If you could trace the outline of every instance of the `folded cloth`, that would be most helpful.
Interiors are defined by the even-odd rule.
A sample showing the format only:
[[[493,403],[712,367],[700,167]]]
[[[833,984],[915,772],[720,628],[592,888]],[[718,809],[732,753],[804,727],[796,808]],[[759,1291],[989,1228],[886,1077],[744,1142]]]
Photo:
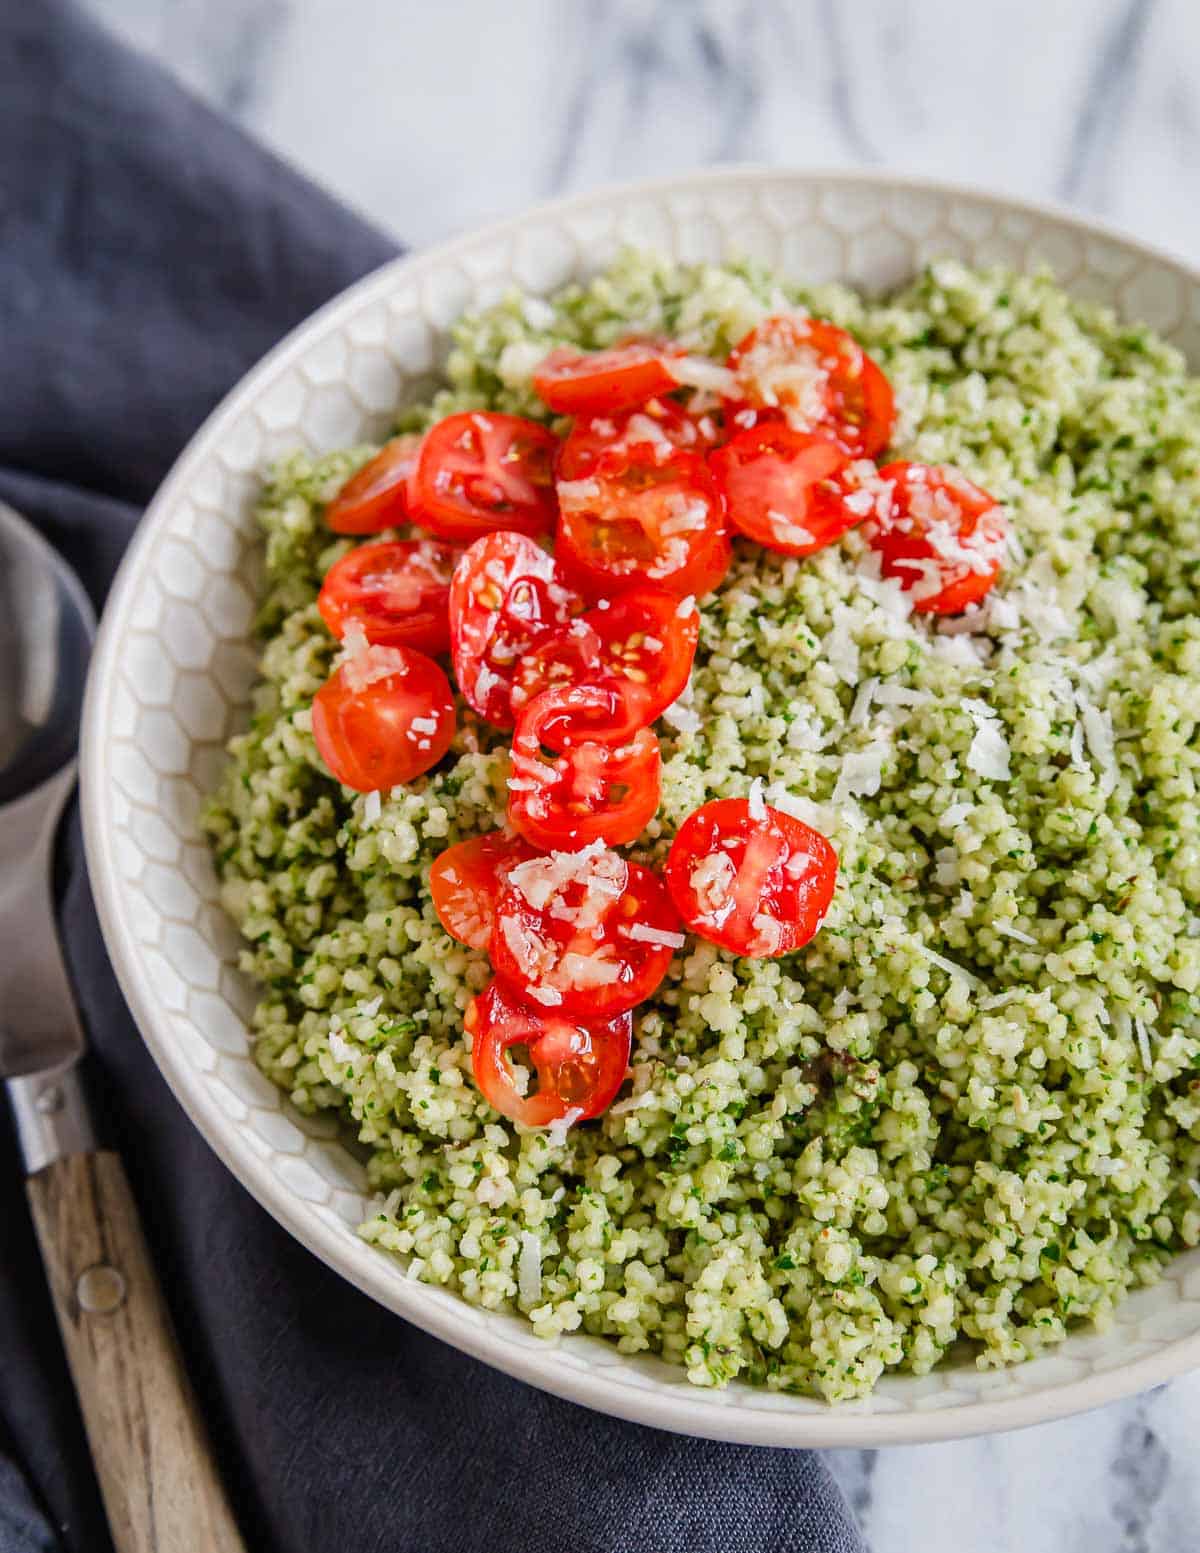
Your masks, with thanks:
[[[89,895],[76,820],[69,820],[61,847],[62,933],[94,1049],[92,1064],[103,1120],[121,1148],[248,1548],[288,1553],[612,1550],[854,1553],[865,1548],[844,1501],[818,1456],[694,1441],[608,1419],[527,1388],[415,1330],[344,1283],[281,1230],[228,1174],[177,1106],[138,1037],[112,977]],[[392,244],[195,102],[147,61],[122,48],[63,0],[0,7],[0,496],[25,512],[77,567],[98,604],[143,503],[204,414],[268,346],[319,303],[396,251]],[[109,1543],[17,1176],[11,1137],[0,1138],[0,1553],[51,1548],[96,1553]]]

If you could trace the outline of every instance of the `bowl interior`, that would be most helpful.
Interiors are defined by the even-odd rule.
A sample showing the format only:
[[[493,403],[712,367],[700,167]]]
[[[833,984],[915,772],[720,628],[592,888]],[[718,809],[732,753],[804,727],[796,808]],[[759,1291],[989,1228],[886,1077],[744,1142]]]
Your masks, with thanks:
[[[481,1312],[449,1293],[406,1280],[402,1265],[363,1244],[353,1232],[364,1211],[362,1171],[329,1124],[300,1118],[252,1063],[245,1026],[255,993],[236,971],[237,936],[219,906],[215,877],[196,817],[223,764],[222,745],[243,719],[256,664],[250,633],[258,574],[253,509],[263,466],[297,445],[317,453],[382,434],[395,407],[427,391],[455,317],[518,286],[542,295],[600,266],[627,242],[689,260],[748,256],[812,281],[842,279],[876,292],[900,283],[926,260],[952,254],[974,264],[1051,265],[1067,288],[1152,324],[1200,364],[1200,282],[1181,264],[1062,214],[961,190],[879,176],[729,171],[643,185],[567,201],[384,268],[313,316],[244,380],[199,432],[150,506],[108,607],[95,659],[84,728],[83,797],[92,884],[120,983],[156,1060],[193,1119],[241,1181],[308,1246],[375,1298],[451,1343],[533,1383],[609,1412],[689,1433],[778,1445],[869,1444],[942,1438],[1025,1424],[1079,1410],[1150,1385],[1200,1361],[1200,1251],[1178,1258],[1160,1286],[1128,1299],[1108,1333],[1077,1332],[1053,1354],[1017,1369],[986,1374],[960,1363],[921,1378],[889,1376],[868,1401],[838,1408],[738,1385],[722,1392],[696,1390],[672,1367],[583,1336],[545,1345],[520,1318]]]

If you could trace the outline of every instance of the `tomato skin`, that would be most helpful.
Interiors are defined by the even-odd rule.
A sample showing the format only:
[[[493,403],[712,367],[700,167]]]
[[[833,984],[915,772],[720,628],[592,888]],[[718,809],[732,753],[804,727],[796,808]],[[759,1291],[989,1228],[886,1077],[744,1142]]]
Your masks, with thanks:
[[[576,419],[558,454],[556,472],[559,479],[568,481],[584,478],[609,458],[619,459],[635,452],[637,456],[665,461],[673,448],[703,453],[718,445],[723,435],[719,420],[711,414],[693,415],[673,398],[654,398],[632,411],[622,412],[609,416],[582,416]]]
[[[453,740],[456,722],[453,700],[445,674],[431,658],[413,648],[370,646],[340,665],[316,694],[311,709],[313,735],[322,761],[336,780],[360,793],[386,789],[411,781],[440,761]],[[433,728],[415,727],[414,722],[433,722]]]
[[[557,852],[513,870],[497,900],[490,952],[497,979],[529,1007],[548,1006],[557,1012],[593,1020],[624,1012],[651,995],[662,981],[675,951],[685,943],[677,915],[661,878],[651,870],[597,847],[569,853]],[[564,883],[557,882],[563,864],[575,874]]]
[[[778,957],[806,944],[817,932],[833,897],[837,872],[837,856],[826,837],[784,812],[764,804],[765,815],[753,816],[748,799],[713,800],[690,814],[675,836],[664,871],[675,908],[693,931],[732,952],[753,958]],[[710,877],[692,881],[699,867]],[[791,859],[803,861],[788,871]]]
[[[783,421],[768,421],[742,431],[710,455],[710,464],[723,491],[730,523],[743,534],[770,549],[797,557],[807,556],[829,545],[863,520],[864,511],[855,511],[845,501],[856,489],[851,455],[823,436],[795,431]]]
[[[514,676],[524,655],[571,620],[584,607],[582,597],[563,582],[556,560],[530,539],[518,533],[502,532],[479,538],[460,557],[451,582],[449,596],[449,625],[453,665],[459,688],[470,706],[483,718],[501,728],[511,727],[515,718],[511,701]]]
[[[632,588],[604,607],[593,609],[547,638],[523,657],[516,674],[512,703],[517,712],[541,691],[566,683],[595,684],[616,690],[630,707],[631,731],[650,724],[685,691],[697,648],[700,616],[694,605],[684,611],[681,601],[663,589],[648,585]]]
[[[504,530],[534,536],[552,531],[556,517],[553,468],[559,442],[546,427],[525,418],[492,412],[464,412],[445,417],[426,432],[408,486],[409,519],[445,539],[467,543],[486,533]]]
[[[885,519],[873,518],[863,530],[869,543],[880,554],[882,575],[900,579],[912,596],[914,612],[948,615],[961,613],[987,595],[1001,573],[1009,528],[1003,509],[995,498],[954,469],[899,461],[880,468],[879,479],[893,483],[891,511]],[[972,552],[970,565],[957,554],[946,557],[945,549]]]
[[[357,623],[370,643],[388,646],[411,646],[433,655],[449,650],[448,588],[459,550],[429,539],[361,544],[339,559],[326,574],[318,598],[318,608],[329,631],[340,640],[350,624]]]
[[[575,1112],[575,1120],[589,1119],[603,1113],[615,1098],[627,1073],[632,1036],[632,1018],[628,1012],[583,1023],[566,1017],[560,1011],[524,1005],[495,980],[469,1004],[463,1024],[472,1041],[472,1067],[477,1087],[492,1109],[526,1127],[544,1127]],[[515,1045],[525,1046],[538,1078],[537,1091],[523,1096],[516,1087],[506,1051]]]
[[[407,485],[416,464],[422,438],[416,434],[402,434],[393,438],[365,465],[350,478],[325,508],[325,521],[331,530],[339,534],[360,536],[379,532],[407,521],[408,515]]]
[[[503,831],[495,831],[456,843],[440,853],[431,865],[429,882],[430,896],[440,922],[450,936],[474,949],[486,950],[490,940],[496,899],[509,869],[533,856],[533,850],[522,838]]]
[[[669,393],[679,386],[669,367],[669,360],[684,353],[678,348],[654,339],[630,339],[610,348],[586,353],[564,346],[551,351],[533,373],[533,388],[546,405],[557,413],[576,415],[603,415],[636,408],[656,396]]]
[[[891,386],[879,367],[849,333],[826,321],[783,314],[766,318],[731,351],[727,364],[739,381],[740,396],[727,407],[727,420],[734,426],[747,424],[747,412],[759,418],[784,418],[794,429],[805,432],[823,432],[854,456],[874,458],[888,445],[895,422],[895,404]],[[788,371],[803,363],[809,370],[788,382]]]
[[[657,737],[643,726],[631,732],[629,724],[637,716],[614,690],[585,684],[556,687],[537,696],[520,712],[513,739],[508,822],[534,846],[550,849],[576,849],[597,841],[621,846],[637,838],[657,811],[661,795],[661,758]],[[561,750],[556,756],[544,755],[543,746]]]
[[[732,549],[726,528],[723,497],[703,455],[677,450],[663,461],[636,448],[607,458],[584,480],[558,482],[560,513],[556,552],[564,574],[588,599],[609,601],[631,587],[645,583],[656,584],[679,597],[702,597],[719,585],[732,562]]]

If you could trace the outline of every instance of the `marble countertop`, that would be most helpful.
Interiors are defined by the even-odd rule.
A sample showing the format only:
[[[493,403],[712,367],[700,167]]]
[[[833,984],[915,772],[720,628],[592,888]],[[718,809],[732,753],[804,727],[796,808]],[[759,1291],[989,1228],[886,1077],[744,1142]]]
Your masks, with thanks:
[[[611,181],[728,160],[819,166],[885,165],[1067,202],[1200,262],[1200,3],[1190,0],[754,0],[352,0],[85,0],[117,30],[162,59],[202,96],[400,238],[417,247],[556,194]],[[1125,1404],[1013,1435],[902,1450],[829,1453],[877,1553],[1178,1553],[1200,1545],[1200,1374]]]

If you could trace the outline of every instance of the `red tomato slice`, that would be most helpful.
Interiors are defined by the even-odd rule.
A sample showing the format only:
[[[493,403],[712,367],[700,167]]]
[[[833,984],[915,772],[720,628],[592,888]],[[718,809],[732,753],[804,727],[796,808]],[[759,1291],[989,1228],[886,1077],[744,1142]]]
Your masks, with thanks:
[[[598,1115],[610,1106],[627,1074],[633,1023],[629,1012],[583,1024],[550,1009],[531,1009],[518,1002],[495,981],[467,1007],[463,1027],[471,1037],[473,1070],[477,1086],[490,1107],[522,1125],[541,1128],[561,1119],[584,1120]],[[537,1077],[537,1089],[530,1094],[518,1087],[508,1054],[515,1047],[523,1047]]]
[[[495,831],[454,844],[441,853],[431,865],[429,885],[433,904],[441,924],[453,938],[475,949],[486,950],[490,940],[496,899],[509,869],[535,854],[522,838]]]
[[[700,617],[694,603],[686,604],[659,587],[632,587],[612,602],[592,610],[542,642],[520,661],[511,702],[517,712],[543,690],[565,683],[591,683],[617,689],[629,707],[633,729],[650,724],[685,691],[697,647]]]
[[[349,479],[325,509],[326,524],[335,532],[348,535],[364,535],[378,532],[408,521],[407,482],[414,469],[422,438],[415,434],[403,434],[390,440],[378,454]]]
[[[415,647],[433,655],[447,651],[449,646],[448,600],[450,580],[460,551],[432,539],[361,544],[339,560],[328,570],[316,602],[327,627],[340,641],[351,624],[357,624],[371,644]]]
[[[731,353],[727,364],[738,380],[738,393],[725,418],[731,426],[753,424],[746,416],[783,417],[794,429],[804,432],[824,431],[855,456],[874,457],[888,445],[895,419],[894,397],[887,378],[851,335],[829,322],[779,314],[762,321]]]
[[[665,460],[644,456],[645,449],[633,449],[625,455],[611,455],[585,479],[559,482],[560,517],[556,550],[565,575],[593,599],[611,599],[632,586],[649,581],[679,596],[701,597],[713,590],[725,576],[732,558],[721,494],[703,456],[678,450]]]
[[[783,421],[771,421],[744,430],[710,456],[711,465],[724,492],[729,519],[740,532],[768,548],[793,556],[805,556],[820,550],[863,521],[875,498],[860,476],[860,462],[823,436],[795,431]],[[874,467],[868,465],[872,482],[875,477]]]
[[[668,856],[665,873],[672,900],[687,924],[698,934],[735,953],[751,957],[776,957],[803,946],[816,934],[831,902],[836,882],[837,856],[826,838],[797,819],[764,803],[759,814],[746,798],[709,801],[690,815],[679,829]]]
[[[499,727],[511,727],[514,717],[511,701],[514,674],[522,657],[550,634],[562,628],[582,607],[582,598],[564,583],[554,558],[525,536],[503,531],[478,540],[463,553],[456,567],[450,588],[449,621],[454,671],[464,698],[478,714]]]
[[[685,940],[663,882],[655,873],[597,845],[575,852],[559,852],[516,866],[497,899],[490,951],[497,978],[529,1005],[591,1019],[606,1018],[629,1009],[652,994],[663,979],[672,956]]]
[[[983,598],[999,576],[1005,556],[1008,526],[1004,511],[994,498],[953,468],[897,461],[879,470],[879,479],[894,484],[890,512],[885,519],[873,518],[863,530],[870,544],[880,554],[882,575],[900,579],[913,599],[913,611],[948,615],[960,613]]]
[[[449,683],[440,667],[423,653],[407,647],[369,646],[345,661],[317,692],[312,704],[312,730],[320,757],[336,780],[363,793],[407,783],[442,759],[453,739],[456,719]]]
[[[512,712],[517,716],[529,702],[548,689],[583,684],[604,684],[607,676],[601,665],[604,643],[590,619],[599,612],[591,611],[576,618],[544,638],[522,656],[516,668],[511,695]],[[633,719],[631,725],[632,730],[644,725]]]
[[[550,409],[562,414],[604,415],[641,406],[657,395],[669,393],[679,386],[669,367],[670,360],[684,354],[680,349],[654,339],[630,339],[609,349],[584,353],[565,346],[550,352],[533,374],[533,388]]]
[[[661,761],[658,740],[647,728],[630,729],[631,709],[616,692],[601,686],[571,685],[542,692],[520,714],[513,740],[507,819],[533,845],[546,848],[578,848],[597,841],[619,846],[636,839],[656,813],[661,795]],[[563,751],[548,757],[542,747]]]
[[[536,535],[552,531],[556,516],[553,469],[558,443],[551,431],[535,422],[507,414],[471,412],[452,415],[435,424],[424,436],[416,466],[409,481],[409,519],[445,539],[468,542],[487,532],[504,530]]]
[[[582,478],[597,468],[608,455],[626,456],[637,449],[637,456],[665,460],[675,448],[703,453],[720,442],[722,434],[719,420],[712,414],[693,415],[673,398],[654,398],[635,410],[607,416],[580,417],[576,419],[558,454],[557,473],[559,480],[573,480]]]

